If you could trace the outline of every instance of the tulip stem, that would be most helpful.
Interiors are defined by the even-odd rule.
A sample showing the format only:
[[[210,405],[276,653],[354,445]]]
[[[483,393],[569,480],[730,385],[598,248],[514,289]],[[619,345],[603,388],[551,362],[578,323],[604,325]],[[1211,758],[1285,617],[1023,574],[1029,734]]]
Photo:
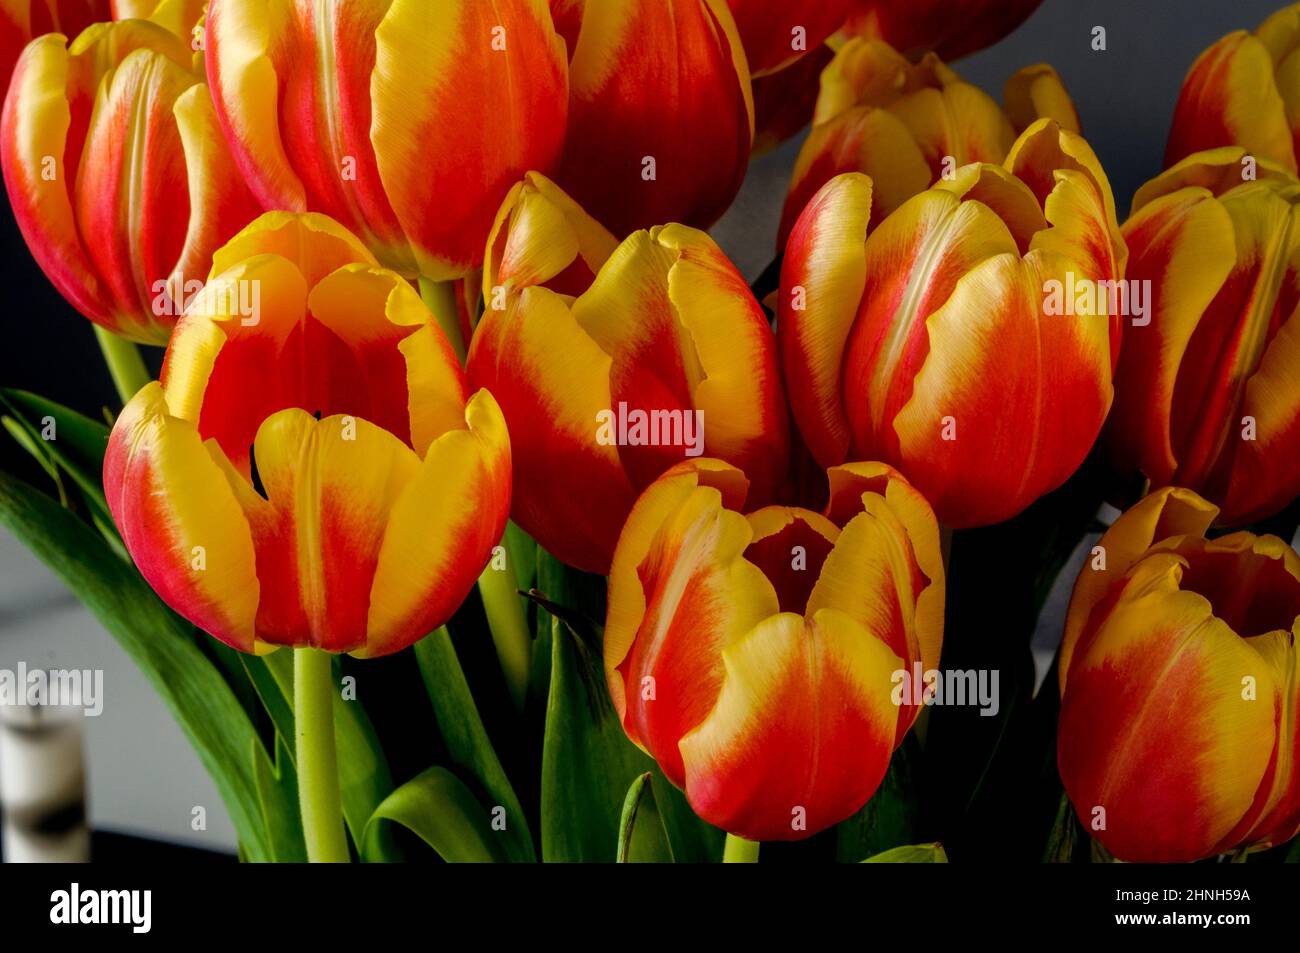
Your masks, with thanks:
[[[421,296],[427,306],[433,313],[461,365],[465,365],[467,352],[459,321],[459,305],[455,281],[444,281],[440,282],[420,277],[418,282]]]
[[[532,654],[532,641],[524,610],[524,600],[519,596],[514,554],[510,550],[507,533],[479,578],[478,585],[489,627],[511,697],[517,709],[522,710],[526,701]]]
[[[331,654],[313,648],[294,649],[294,696],[296,760],[301,815],[308,860],[312,862],[349,862],[350,856],[343,825],[336,756],[333,708],[334,683]]]
[[[747,840],[735,835],[728,833],[725,840],[723,859],[723,863],[757,863],[759,858],[760,842]]]
[[[96,325],[94,330],[108,369],[123,406],[153,378],[147,369],[137,345]]]

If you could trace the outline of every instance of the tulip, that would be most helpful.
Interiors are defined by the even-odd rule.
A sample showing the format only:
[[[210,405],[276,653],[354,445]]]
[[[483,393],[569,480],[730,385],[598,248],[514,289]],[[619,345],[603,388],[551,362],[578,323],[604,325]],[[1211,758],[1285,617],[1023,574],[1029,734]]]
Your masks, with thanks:
[[[1211,540],[1203,534],[1216,518],[1216,508],[1189,490],[1168,487],[1145,498],[1113,523],[1075,584],[1060,653],[1059,676],[1062,699],[1058,741],[1059,771],[1083,825],[1115,856],[1126,861],[1192,861],[1239,848],[1260,849],[1286,842],[1300,829],[1300,692],[1296,640],[1300,632],[1300,557],[1279,538],[1241,532]]]
[[[854,171],[870,175],[875,185],[874,225],[916,193],[972,162],[1003,163],[1018,133],[1043,116],[1052,118],[1069,131],[1078,133],[1078,117],[1068,94],[1052,67],[1041,64],[1022,69],[1005,84],[1006,113],[986,93],[966,82],[931,53],[915,65],[882,41],[856,38],[843,45],[822,74],[820,91],[812,119],[813,127],[796,160],[778,234],[778,247],[783,247],[794,222],[814,194],[835,175]]]
[[[569,124],[558,182],[580,205],[621,238],[634,230],[672,221],[705,229],[719,218],[737,194],[746,170],[754,132],[750,74],[735,22],[724,0],[628,0],[614,4],[600,0],[551,0],[557,28],[568,43],[570,85]]]
[[[505,527],[510,497],[510,450],[504,420],[489,392],[468,393],[462,372],[435,321],[407,280],[381,267],[356,237],[319,214],[267,213],[216,253],[208,283],[178,324],[165,360],[162,383],[151,383],[129,403],[113,428],[104,467],[106,497],[125,544],[147,582],[180,614],[236,650],[261,653],[282,646],[308,646],[365,658],[399,651],[447,620],[471,588]]]
[[[485,238],[507,190],[529,169],[549,170],[558,160],[564,136],[567,90],[563,44],[555,32],[544,0],[438,0],[306,4],[289,0],[211,0],[207,23],[207,68],[219,118],[254,193],[266,208],[326,212],[358,235],[384,265],[407,276],[443,281],[462,277],[481,264]]]
[[[1300,140],[1300,29],[1300,4],[1292,4],[1269,17],[1253,34],[1241,30],[1225,36],[1200,55],[1187,74],[1179,96],[1167,144],[1165,164],[1168,168],[1193,153],[1222,146],[1241,146],[1256,157],[1273,160],[1296,174]]]
[[[788,425],[773,336],[764,313],[736,269],[706,234],[677,224],[636,232],[619,244],[553,184],[532,176],[503,211],[488,257],[484,294],[490,303],[474,335],[466,371],[471,384],[495,394],[510,425],[518,476],[513,515],[516,522],[557,558],[584,571],[607,573],[619,531],[638,493],[676,462],[707,453],[743,467],[753,480],[755,497],[767,501],[783,481],[788,464]]]
[[[1101,427],[1112,398],[1112,373],[1119,346],[1120,317],[1106,295],[1093,294],[1093,308],[1054,315],[1052,290],[1119,280],[1127,254],[1115,220],[1110,186],[1093,152],[1081,138],[1042,119],[1019,137],[1004,165],[973,164],[903,204],[870,233],[872,180],[855,173],[834,177],[810,202],[793,229],[783,260],[777,336],[794,417],[814,458],[825,468],[851,459],[877,459],[896,467],[926,496],[944,523],[957,529],[1003,521],[1067,479],[1084,459]]]
[[[69,303],[99,326],[137,342],[164,344],[177,317],[207,272],[213,251],[256,216],[257,207],[226,147],[201,73],[195,72],[190,45],[159,25],[139,19],[90,27],[70,45],[58,33],[39,37],[26,48],[17,66],[0,121],[0,165],[17,222],[37,262]]]
[[[797,507],[769,506],[742,515],[749,485],[742,472],[718,460],[704,459],[670,469],[640,496],[620,536],[611,571],[604,648],[606,675],[615,710],[630,739],[658,761],[669,781],[683,789],[698,816],[748,840],[798,840],[839,822],[861,808],[882,781],[893,752],[915,720],[921,700],[898,693],[902,679],[918,665],[929,671],[938,662],[943,631],[944,577],[937,523],[925,499],[889,466],[858,462],[830,469],[830,502],[822,514]]]
[[[907,0],[906,4],[894,0],[852,0],[850,17],[845,29],[848,34],[883,39],[914,59],[927,52],[934,52],[945,59],[954,60],[994,44],[1018,27],[1037,9],[1043,0]]]
[[[755,79],[784,69],[809,52],[817,49],[844,23],[852,0],[726,0],[735,20],[751,73]]]
[[[1300,322],[1293,318],[1300,275],[1294,263],[1300,183],[1280,165],[1246,156],[1241,148],[1225,147],[1193,155],[1139,189],[1123,233],[1130,250],[1128,279],[1147,283],[1152,304],[1149,323],[1128,332],[1116,375],[1115,405],[1107,429],[1107,442],[1120,469],[1141,471],[1155,487],[1175,485],[1193,489],[1222,507],[1221,519],[1228,525],[1248,525],[1280,511],[1300,493]],[[1254,168],[1255,180],[1241,181],[1246,167]]]
[[[14,67],[24,47],[35,37],[49,33],[61,33],[67,36],[75,36],[94,22],[110,19],[110,0],[0,0],[0,101],[4,99]]]

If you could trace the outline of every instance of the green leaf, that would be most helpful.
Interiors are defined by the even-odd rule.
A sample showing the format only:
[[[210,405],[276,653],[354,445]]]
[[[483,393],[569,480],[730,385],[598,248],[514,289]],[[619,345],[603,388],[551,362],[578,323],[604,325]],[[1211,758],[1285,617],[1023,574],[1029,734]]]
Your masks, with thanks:
[[[654,798],[651,771],[638,776],[633,782],[624,801],[620,822],[616,859],[620,863],[650,862],[654,863],[673,862],[672,849]]]
[[[895,848],[865,859],[861,863],[949,863],[945,850],[940,843],[921,845],[903,846]]]
[[[102,487],[103,462],[110,428],[71,409],[26,391],[3,389],[0,393],[0,403],[7,407],[32,442],[23,446],[31,452],[35,447],[43,450],[50,460],[70,475],[99,519],[112,526]],[[53,439],[42,438],[46,417],[53,421]]]
[[[262,807],[250,752],[261,745],[253,725],[217,668],[196,645],[193,627],[164,606],[132,566],[118,557],[90,527],[49,498],[7,474],[0,474],[0,522],[22,540],[85,604],[145,674],[173,714],[217,786],[250,861],[270,861],[274,853],[262,819]]]
[[[609,700],[601,663],[595,652],[569,626],[555,618],[552,630],[552,662],[543,751],[541,805],[542,856],[544,861],[610,861],[617,843],[625,794],[638,775],[652,773],[655,794],[675,857],[686,862],[702,862],[719,857],[724,833],[701,822],[689,808],[683,795],[668,783],[653,761],[628,740]]]
[[[272,859],[278,863],[298,863],[307,861],[295,771],[293,767],[288,745],[277,734],[276,741],[276,762],[273,769],[270,765],[260,742],[255,742],[252,754],[255,780],[258,788],[263,820],[271,847]]]
[[[435,766],[428,769],[398,788],[378,806],[367,827],[364,837],[363,860],[374,861],[373,850],[384,821],[397,823],[412,831],[422,839],[447,862],[502,862],[510,859],[506,839],[492,828],[490,815],[466,785],[445,768]]]
[[[536,859],[531,833],[522,807],[487,734],[445,625],[415,644],[415,654],[445,745],[455,767],[476,782],[487,802],[505,809],[507,826],[505,833],[506,855],[510,860],[530,862]]]

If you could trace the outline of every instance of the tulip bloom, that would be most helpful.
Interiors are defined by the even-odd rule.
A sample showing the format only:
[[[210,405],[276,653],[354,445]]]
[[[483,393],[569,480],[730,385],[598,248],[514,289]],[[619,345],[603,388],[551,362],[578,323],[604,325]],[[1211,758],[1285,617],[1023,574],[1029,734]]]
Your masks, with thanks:
[[[207,23],[206,64],[221,123],[254,192],[266,208],[326,212],[358,235],[387,268],[437,281],[459,278],[479,266],[491,220],[511,185],[530,169],[548,170],[558,161],[564,136],[567,93],[563,43],[554,31],[544,0],[465,0],[317,3],[288,0],[211,0]]]
[[[1292,4],[1269,17],[1253,34],[1240,30],[1225,36],[1200,55],[1187,74],[1176,107],[1165,156],[1167,168],[1193,153],[1222,146],[1240,146],[1256,157],[1273,160],[1295,174],[1300,150],[1300,33],[1300,4]]]
[[[946,60],[954,60],[994,44],[1017,28],[1038,8],[1043,0],[906,0],[852,0],[846,33],[884,40],[910,57],[916,58],[927,52],[934,52]]]
[[[195,72],[189,44],[159,25],[139,19],[91,26],[70,45],[58,33],[40,37],[26,48],[17,66],[0,121],[0,165],[17,222],[37,262],[70,304],[100,326],[138,342],[164,344],[177,317],[207,271],[214,250],[257,215],[257,207],[226,148],[202,75]]]
[[[882,781],[893,752],[915,720],[920,699],[908,699],[896,689],[917,663],[927,671],[937,664],[942,641],[945,582],[936,521],[926,501],[897,472],[877,463],[853,463],[830,470],[830,501],[824,513],[773,505],[742,515],[749,485],[740,470],[708,459],[675,467],[650,486],[636,503],[618,542],[611,573],[604,645],[606,674],[615,709],[630,739],[657,760],[670,781],[684,790],[695,812],[707,821],[750,840],[798,840],[839,822],[861,808]]]
[[[325,216],[279,212],[265,214],[216,253],[209,282],[179,323],[168,350],[161,386],[152,382],[127,405],[112,431],[104,467],[105,494],[122,538],[143,576],[170,606],[198,626],[239,651],[260,653],[281,646],[306,646],[363,657],[395,653],[446,621],[470,590],[504,529],[509,507],[511,474],[509,441],[499,407],[486,391],[469,396],[460,367],[431,314],[405,278],[380,267],[357,239]]]
[[[1222,507],[1221,520],[1230,525],[1247,525],[1281,510],[1300,493],[1300,321],[1293,317],[1300,278],[1295,262],[1300,182],[1278,165],[1248,158],[1241,148],[1222,148],[1193,155],[1140,189],[1123,232],[1130,251],[1128,278],[1150,283],[1151,323],[1128,332],[1116,375],[1116,398],[1106,435],[1116,461],[1123,469],[1142,471],[1156,487],[1176,485],[1196,490]],[[1243,161],[1255,165],[1257,179],[1242,182]]]
[[[751,74],[756,78],[781,70],[822,45],[845,22],[852,0],[732,0],[726,0],[735,20]]]
[[[634,230],[672,221],[705,229],[719,218],[736,196],[746,171],[754,130],[750,76],[740,38],[725,0],[630,0],[611,4],[602,0],[551,0],[556,24],[568,44],[571,100],[563,163],[556,180],[579,204],[621,238]]]
[[[110,13],[109,0],[0,0],[0,101],[4,97],[15,65],[23,49],[33,38],[49,33],[60,33],[71,38],[93,23],[109,19]]]
[[[868,235],[873,183],[858,173],[833,178],[810,202],[792,231],[783,262],[777,335],[794,416],[814,457],[824,467],[855,459],[878,459],[898,468],[927,497],[943,522],[958,529],[1006,520],[1067,479],[1085,458],[1110,407],[1121,322],[1107,295],[1096,295],[1093,310],[1051,314],[1052,289],[1120,279],[1126,254],[1115,219],[1110,186],[1093,152],[1081,138],[1043,119],[1021,135],[1003,166],[971,165],[901,206]]]
[[[783,247],[795,220],[815,193],[836,174],[859,171],[870,176],[875,186],[874,225],[914,195],[959,167],[975,162],[1002,163],[1018,133],[1041,117],[1054,118],[1064,129],[1078,133],[1078,119],[1072,102],[1054,69],[1042,64],[1022,69],[1005,84],[1006,113],[982,90],[966,82],[931,53],[915,65],[883,41],[858,38],[845,43],[821,75],[821,86],[812,120],[813,127],[796,160],[778,234],[778,247]]]
[[[673,464],[705,453],[726,459],[752,475],[755,498],[768,500],[784,480],[788,462],[788,425],[773,336],[764,313],[736,269],[706,234],[677,224],[633,233],[620,245],[554,185],[535,175],[511,195],[489,245],[484,294],[489,304],[473,338],[467,368],[470,384],[492,390],[510,423],[518,476],[513,515],[517,523],[562,561],[589,572],[607,572],[619,530],[638,493]]]
[[[1114,522],[1075,584],[1060,653],[1061,713],[1058,734],[1058,759],[1062,781],[1083,824],[1113,855],[1127,861],[1192,861],[1242,847],[1261,848],[1285,843],[1300,829],[1300,694],[1296,639],[1300,634],[1300,557],[1279,538],[1241,532],[1211,540],[1203,535],[1215,518],[1216,508],[1188,490],[1168,487],[1147,497]]]

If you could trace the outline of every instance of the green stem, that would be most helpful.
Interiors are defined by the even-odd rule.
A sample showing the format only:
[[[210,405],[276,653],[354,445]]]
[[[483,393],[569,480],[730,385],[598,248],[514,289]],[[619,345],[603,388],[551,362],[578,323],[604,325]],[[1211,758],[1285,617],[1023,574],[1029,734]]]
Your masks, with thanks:
[[[518,583],[514,568],[514,554],[509,550],[507,533],[500,542],[504,558],[500,559],[495,553],[479,578],[478,585],[493,640],[510,693],[517,709],[522,710],[526,701],[532,654],[531,636],[524,611],[524,603],[518,592]]]
[[[759,858],[760,843],[755,841],[749,841],[732,834],[728,833],[725,841],[723,857],[723,863],[757,863]]]
[[[465,364],[467,352],[459,321],[459,309],[455,282],[451,281],[436,282],[421,276],[418,281],[421,296],[427,306],[433,313],[461,365]]]
[[[145,365],[137,345],[96,325],[94,329],[108,369],[123,405],[124,405],[153,378]]]
[[[350,856],[343,825],[336,756],[333,711],[334,685],[331,654],[312,648],[294,649],[294,695],[296,762],[302,823],[309,862],[349,862]]]

